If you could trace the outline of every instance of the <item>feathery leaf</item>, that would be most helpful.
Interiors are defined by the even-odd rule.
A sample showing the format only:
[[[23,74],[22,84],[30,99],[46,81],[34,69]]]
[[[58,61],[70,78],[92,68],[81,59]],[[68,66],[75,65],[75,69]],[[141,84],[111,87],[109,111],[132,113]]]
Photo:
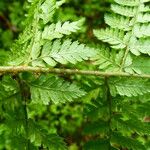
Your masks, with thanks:
[[[42,75],[42,76],[34,81],[29,83],[31,92],[31,98],[34,103],[42,103],[46,105],[49,104],[50,101],[54,102],[55,104],[59,103],[63,103],[67,101],[70,102],[77,98],[81,97],[85,95],[85,92],[83,91],[78,87],[74,84],[72,83],[71,85],[69,82],[65,82],[61,79],[57,78],[54,76],[46,76]]]

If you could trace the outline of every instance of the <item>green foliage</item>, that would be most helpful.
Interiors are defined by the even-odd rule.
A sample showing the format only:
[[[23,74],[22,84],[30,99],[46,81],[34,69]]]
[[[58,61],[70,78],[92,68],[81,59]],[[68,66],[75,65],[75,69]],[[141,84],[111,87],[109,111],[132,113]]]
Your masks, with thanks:
[[[0,95],[1,95],[0,99],[1,101],[10,97],[13,95],[17,94],[19,92],[17,83],[14,81],[16,80],[14,80],[9,76],[4,76],[0,84]]]
[[[112,136],[112,143],[119,143],[117,144],[121,145],[126,148],[130,149],[145,150],[145,149],[144,145],[143,145],[135,140],[130,138],[126,137],[123,136],[118,133],[114,133]]]
[[[135,65],[133,60],[137,57],[135,56],[143,57],[142,53],[143,54],[149,54],[149,49],[148,45],[149,39],[149,15],[146,8],[143,6],[146,6],[150,4],[146,3],[148,1],[141,1],[143,2],[132,0],[134,1],[128,1],[116,0],[115,2],[118,4],[112,4],[112,9],[113,13],[111,14],[106,14],[105,19],[106,23],[111,27],[104,29],[106,30],[100,29],[102,30],[95,30],[94,33],[95,35],[98,39],[108,43],[112,46],[111,47],[118,50],[123,49],[125,54],[121,62],[119,63],[121,64],[120,69],[130,73],[132,73],[133,72],[128,69],[125,68],[131,65]],[[140,64],[141,66],[140,62],[138,65],[140,71]],[[143,72],[142,72],[142,68],[140,73],[145,73]],[[126,59],[129,58],[130,56],[130,59]],[[134,72],[136,72],[135,69]]]
[[[98,46],[97,50],[97,54],[92,58],[94,61],[94,65],[96,65],[100,68],[99,69],[103,70],[118,71],[119,71],[120,67],[120,62],[123,55],[123,53],[121,50],[118,54],[116,51],[113,51],[111,54],[110,52],[110,48],[104,45],[100,46]]]
[[[48,134],[46,130],[42,129],[43,128],[31,120],[29,120],[28,124],[30,128],[29,129],[29,137],[31,141],[31,142],[35,143],[36,146],[41,146],[41,142],[43,144],[45,148],[52,149],[53,149],[56,150],[54,149],[64,150],[66,149],[65,144],[62,139],[58,136],[54,134]]]
[[[1,98],[0,96],[1,104],[0,103],[2,115],[1,117],[4,127],[6,127],[2,131],[1,137],[2,141],[8,141],[9,144],[2,143],[2,148],[4,147],[16,149],[36,149],[40,148],[53,149],[58,149],[62,150],[66,149],[65,143],[63,141],[58,135],[48,128],[43,124],[37,123],[33,120],[36,118],[30,119],[29,117],[30,111],[29,113],[28,106],[30,100],[32,103],[49,105],[50,101],[51,101],[57,104],[68,102],[72,102],[73,100],[85,95],[86,93],[78,87],[75,83],[71,83],[71,81],[65,81],[59,77],[47,75],[33,75],[24,73],[19,75],[9,76],[4,76],[1,82]],[[69,35],[73,32],[77,31],[82,23],[82,20],[78,21],[71,22],[67,21],[63,23],[59,21],[55,24],[53,17],[56,11],[65,1],[58,1],[52,0],[40,1],[34,0],[29,2],[32,4],[26,4],[28,9],[28,14],[26,20],[23,25],[25,28],[22,34],[20,34],[19,38],[13,45],[11,51],[6,54],[9,60],[5,60],[7,64],[12,65],[19,65],[42,66],[46,67],[50,66],[54,67],[58,64],[65,64],[70,63],[75,64],[84,60],[88,60],[91,56],[95,55],[94,49],[81,44],[77,41],[73,42],[71,39],[67,39],[63,38],[65,35]],[[2,62],[2,66],[6,63]]]
[[[69,39],[66,39],[62,44],[60,40],[56,40],[52,43],[46,41],[40,53],[40,51],[34,52],[36,51],[32,51],[31,55],[32,59],[32,65],[35,66],[41,66],[45,67],[46,65],[46,64],[50,66],[54,66],[58,63],[65,64],[70,63],[75,64],[84,60],[87,60],[90,56],[94,55],[94,51],[90,51],[93,50],[83,44],[79,44],[79,42],[77,41],[73,42]]]
[[[65,35],[69,35],[73,32],[75,32],[79,30],[79,25],[77,25],[81,22],[80,21],[72,22],[71,23],[67,21],[66,22],[62,24],[63,23],[59,22],[55,24],[51,24],[50,26],[46,26],[44,29],[43,33],[42,34],[42,39],[45,39],[52,40],[56,38],[61,38]]]
[[[96,31],[95,30],[95,35],[98,39],[103,41],[106,42],[107,42],[112,45],[111,47],[115,49],[122,49],[126,47],[126,36],[124,36],[124,32],[120,32],[122,31],[107,28],[106,30]]]
[[[150,147],[150,126],[149,122],[150,110],[150,81],[148,77],[150,74],[150,52],[149,48],[150,40],[150,0],[107,0],[103,1],[95,0],[91,1],[59,0],[30,0],[26,1],[20,0],[10,0],[12,1],[0,2],[0,69],[6,68],[7,65],[13,68],[8,74],[0,74],[0,150],[36,150],[40,149],[47,150],[77,150],[81,149],[86,150],[148,150]],[[92,71],[93,76],[89,76],[76,74],[79,70],[85,70]],[[39,72],[43,69],[48,70],[57,69],[53,73],[60,75]],[[16,73],[13,69],[18,66],[24,69]],[[98,77],[96,69],[103,75]],[[105,16],[103,21],[103,12],[107,12]],[[25,68],[29,68],[29,71],[25,72]],[[111,2],[111,11],[108,7]],[[140,79],[140,75],[146,77]],[[92,33],[93,27],[95,29]]]
[[[73,32],[77,31],[79,29],[79,25],[82,21],[78,21],[70,23],[67,21],[62,24],[59,20],[55,25],[53,22],[53,16],[55,12],[55,11],[61,3],[56,2],[54,1],[53,0],[52,3],[49,0],[42,4],[41,2],[38,3],[39,7],[36,7],[37,3],[33,1],[29,13],[33,8],[34,10],[31,14],[34,16],[32,22],[28,22],[32,16],[29,17],[27,22],[27,26],[23,33],[20,37],[17,42],[12,49],[12,53],[13,57],[11,55],[10,63],[8,64],[15,65],[21,65],[44,66],[47,64],[51,66],[55,66],[57,61],[58,62],[62,64],[66,64],[68,62],[75,64],[77,62],[81,62],[79,61],[85,60],[91,56],[91,52],[90,48],[86,47],[82,44],[81,45],[77,42],[71,42],[71,40],[64,40],[64,42],[60,42],[58,39],[62,38],[65,35],[69,35]],[[18,52],[18,48],[21,48],[20,52]],[[53,7],[48,7],[50,2],[50,6],[53,5],[51,6]],[[49,26],[48,23],[52,23]],[[36,14],[32,14],[33,12]],[[70,53],[67,52],[70,51]],[[42,15],[41,13],[42,10]]]
[[[150,87],[149,83],[150,84],[148,80],[144,80],[140,79],[142,80],[132,79],[132,78],[127,80],[127,78],[122,78],[118,79],[119,78],[115,79],[111,79],[113,80],[109,81],[110,91],[112,95],[112,96],[116,96],[117,93],[122,96],[126,96],[130,97],[135,96],[142,95],[146,93],[149,93],[150,92],[150,88],[148,87]]]
[[[85,145],[85,149],[90,149],[94,150],[101,149],[129,149],[136,150],[141,149],[145,150],[147,149],[144,138],[145,134],[149,138],[149,123],[145,123],[143,120],[145,115],[149,112],[147,108],[144,109],[142,105],[146,106],[149,102],[149,97],[150,83],[149,79],[145,80],[141,79],[121,77],[113,77],[111,78],[105,78],[105,82],[99,87],[101,92],[94,100],[92,100],[85,110],[88,120],[88,124],[85,128],[84,132],[89,138]],[[107,13],[105,16],[105,23],[110,26],[105,28],[107,29],[94,30],[94,35],[100,40],[105,43],[106,46],[98,46],[97,51],[96,57],[93,57],[94,63],[99,69],[104,71],[119,72],[125,72],[133,74],[135,73],[142,74],[149,74],[149,45],[148,47],[149,39],[149,12],[148,14],[149,1],[145,1],[133,0],[131,1],[115,0],[115,3],[111,5],[112,13]],[[140,110],[141,106],[143,110]],[[143,111],[146,113],[141,113]],[[105,141],[105,144],[102,143]],[[144,95],[148,95],[147,97]]]
[[[42,103],[48,105],[49,101],[52,100],[55,104],[60,103],[65,103],[67,101],[73,101],[73,99],[78,98],[86,94],[84,92],[78,88],[75,84],[71,84],[63,81],[63,80],[60,79],[55,77],[56,76],[42,76],[36,80],[29,83],[28,83],[30,87],[31,95],[31,99],[32,99],[34,103]]]

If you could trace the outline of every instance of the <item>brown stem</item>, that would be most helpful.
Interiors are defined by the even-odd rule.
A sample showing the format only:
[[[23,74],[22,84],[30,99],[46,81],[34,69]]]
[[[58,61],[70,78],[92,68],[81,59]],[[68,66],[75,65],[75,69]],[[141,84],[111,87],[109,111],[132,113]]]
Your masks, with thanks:
[[[67,69],[51,68],[43,68],[39,67],[23,66],[0,66],[0,74],[10,73],[15,74],[22,72],[27,72],[40,73],[44,73],[61,74],[72,74],[89,75],[97,76],[108,77],[114,76],[127,77],[144,78],[150,78],[150,75],[148,74],[131,74],[123,72],[107,72],[97,71],[85,70],[71,69]]]

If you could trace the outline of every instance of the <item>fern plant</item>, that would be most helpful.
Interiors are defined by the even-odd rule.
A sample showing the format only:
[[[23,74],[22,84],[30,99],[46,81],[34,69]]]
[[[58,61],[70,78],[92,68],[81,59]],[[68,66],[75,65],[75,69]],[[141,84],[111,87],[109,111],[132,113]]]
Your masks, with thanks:
[[[55,133],[51,132],[33,119],[29,118],[29,111],[28,107],[29,103],[34,103],[39,104],[48,105],[52,102],[57,104],[60,103],[70,102],[85,95],[85,92],[78,87],[76,83],[73,83],[65,81],[60,77],[55,75],[24,73],[17,74],[11,75],[6,75],[2,76],[0,92],[1,93],[0,100],[0,108],[2,124],[1,127],[1,139],[7,142],[9,144],[4,144],[4,148],[20,150],[35,149],[43,148],[56,150],[57,149],[62,150],[66,149],[66,146],[62,139]],[[68,63],[75,64],[84,60],[89,60],[87,59],[96,53],[93,50],[93,49],[81,44],[77,41],[73,41],[70,39],[65,37],[76,31],[80,28],[81,21],[69,22],[69,21],[62,23],[61,21],[54,23],[53,17],[56,11],[65,1],[45,0],[32,0],[28,5],[28,12],[26,21],[24,23],[25,28],[23,32],[19,37],[17,41],[13,45],[11,52],[7,53],[8,59],[1,65],[17,66],[24,67],[28,66],[35,67],[47,67],[51,68],[57,66],[63,65],[67,65]]]
[[[150,130],[150,126],[146,119],[150,116],[149,105],[150,101],[149,60],[149,25],[149,10],[150,0],[115,0],[111,7],[113,13],[105,15],[105,22],[110,26],[105,29],[94,30],[94,35],[105,44],[98,44],[91,48],[77,41],[71,40],[70,35],[79,31],[82,20],[72,22],[68,21],[64,22],[55,20],[56,12],[65,1],[47,0],[29,0],[26,5],[27,11],[26,19],[23,24],[25,28],[13,45],[11,51],[6,51],[4,61],[0,61],[0,71],[1,75],[0,86],[0,145],[0,149],[29,150],[45,149],[56,150],[66,150],[68,145],[64,141],[56,132],[50,129],[49,124],[51,124],[47,118],[41,121],[38,117],[32,117],[31,105],[37,106],[36,110],[41,109],[42,112],[49,115],[49,106],[53,103],[57,105],[63,103],[69,103],[79,99],[83,100],[86,103],[84,111],[85,119],[85,126],[81,126],[82,138],[80,144],[81,149],[90,150],[113,150],[117,149],[146,150],[150,148],[149,140]],[[87,61],[87,66],[83,66],[80,62]],[[81,64],[82,69],[87,67],[90,70],[79,70]],[[94,72],[93,68],[100,69]],[[34,115],[39,112],[34,111]],[[41,118],[48,115],[41,116]]]
[[[121,60],[118,60],[118,65],[121,65],[116,69],[119,71],[123,71],[131,73],[135,73],[134,72],[139,74],[144,73],[149,73],[149,58],[147,55],[149,55],[149,45],[148,47],[149,39],[149,1],[136,1],[134,0],[130,2],[126,1],[115,0],[116,3],[111,6],[113,13],[105,15],[105,21],[109,26],[108,28],[100,30],[94,30],[94,33],[96,37],[104,42],[106,42],[110,44],[111,48],[115,50],[121,56],[119,56]],[[138,56],[140,56],[141,61],[142,62],[148,65],[141,66],[140,62],[138,66]],[[108,64],[104,67],[111,66]],[[122,55],[120,54],[122,51]],[[117,61],[114,60],[113,62]]]
[[[114,77],[110,78],[106,77],[103,81],[103,83],[100,88],[101,93],[85,108],[85,113],[87,114],[88,122],[85,128],[83,134],[91,136],[89,141],[85,144],[84,149],[90,149],[94,150],[101,149],[122,149],[145,150],[149,149],[148,141],[143,139],[146,135],[149,139],[150,129],[149,123],[144,123],[144,117],[147,115],[149,111],[146,106],[149,101],[150,84],[149,79],[141,79],[121,77]],[[132,1],[115,0],[115,3],[111,5],[112,12],[111,14],[107,13],[105,16],[105,22],[110,26],[105,29],[94,30],[94,34],[97,38],[105,43],[104,46],[98,46],[98,52],[94,60],[94,64],[101,70],[106,72],[110,71],[115,72],[125,72],[131,74],[131,77],[133,73],[142,74],[149,74],[149,54],[150,50],[148,45],[150,39],[149,36],[149,0],[130,0]],[[141,106],[143,109],[144,113],[141,114]]]

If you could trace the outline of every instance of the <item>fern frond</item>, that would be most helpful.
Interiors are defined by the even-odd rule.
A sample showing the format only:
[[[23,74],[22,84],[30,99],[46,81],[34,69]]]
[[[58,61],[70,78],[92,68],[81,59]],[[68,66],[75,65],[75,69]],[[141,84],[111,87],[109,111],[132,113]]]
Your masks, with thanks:
[[[136,24],[134,28],[134,35],[139,38],[143,38],[148,37],[150,36],[150,24]]]
[[[18,53],[17,51],[13,52],[13,57],[11,56],[13,60],[10,61],[9,64],[10,65],[30,64],[32,64],[32,66],[40,66],[44,67],[47,65],[51,66],[55,66],[58,63],[65,64],[70,63],[75,64],[84,60],[89,60],[87,59],[95,55],[95,50],[86,46],[83,44],[79,44],[79,42],[77,41],[73,42],[69,39],[65,40],[63,43],[59,40],[56,40],[52,43],[51,41],[47,40],[42,41],[41,39],[42,33],[43,32],[39,31],[35,34],[34,42],[28,45],[28,40],[24,45],[22,50]],[[19,44],[18,46],[16,43],[16,47],[13,49],[18,49],[19,46],[23,46]]]
[[[105,16],[105,20],[106,24],[107,24],[113,28],[117,28],[124,31],[130,31],[132,28],[132,24],[133,24],[130,18],[129,18],[122,16],[114,14],[106,14]]]
[[[3,66],[7,65],[7,63],[9,60],[9,52],[7,53],[8,52],[4,50],[0,50],[0,65]]]
[[[116,129],[120,131],[118,132],[122,132],[124,133],[126,132],[131,134],[136,133],[140,135],[148,135],[150,134],[149,130],[150,132],[150,126],[147,125],[143,122],[134,118],[127,120],[123,120],[115,117],[113,123],[112,123],[115,128],[118,128]]]
[[[107,71],[118,71],[120,67],[120,62],[123,54],[121,50],[119,53],[118,53],[114,51],[111,53],[110,54],[110,50],[109,48],[105,46],[101,46],[100,48],[97,48],[101,50],[99,51],[98,51],[96,56],[92,58],[94,61],[94,65],[100,66],[99,67],[99,69]]]
[[[34,14],[34,18],[36,21],[41,20],[42,20],[43,24],[46,24],[53,21],[53,16],[56,11],[56,9],[58,9],[64,2],[64,0],[63,0],[56,2],[56,0],[46,0],[42,1],[32,0],[28,0],[31,4],[30,3],[29,14],[27,21],[28,20],[31,24],[30,20],[33,20],[33,18],[32,18]]]
[[[133,119],[133,123],[134,121],[136,122],[137,120],[137,122],[141,121],[141,125],[140,126],[144,128],[142,129],[146,131],[142,132],[148,134],[150,133],[146,133],[149,128],[149,124],[145,124],[143,121],[143,120],[145,116],[149,116],[150,112],[149,107],[148,109],[149,105],[150,98],[149,100],[150,93],[146,93],[148,94],[145,94],[141,96],[135,97],[130,97],[132,98],[127,97],[124,99],[123,100],[124,102],[119,104],[120,112],[123,115],[121,116],[126,116],[125,119],[125,120],[129,120]]]
[[[149,56],[150,49],[149,51],[149,46],[147,46],[149,42],[150,32],[150,24],[149,26],[150,18],[149,11],[150,9],[148,1],[146,0],[141,1],[137,0],[133,0],[129,1],[129,0],[125,1],[121,0],[115,0],[116,3],[112,5],[112,9],[114,13],[105,15],[105,22],[110,26],[109,31],[107,27],[106,30],[101,30],[98,35],[98,33],[94,34],[98,39],[103,41],[109,43],[112,48],[115,49],[121,49],[124,51],[124,55],[122,58],[120,66],[120,70],[125,71],[132,73],[135,72],[130,70],[128,66],[134,65],[138,65],[134,63],[134,57],[132,57],[132,54],[141,57],[142,54],[148,54]],[[144,73],[140,67],[138,72]],[[140,62],[139,65],[141,65]]]
[[[139,11],[142,12],[150,12],[150,6],[145,4],[144,4],[140,6]]]
[[[150,46],[149,48],[150,39],[148,38],[142,38],[138,40],[136,39],[138,38],[133,38],[130,43],[130,50],[133,54],[138,55],[140,55],[140,53],[146,54],[150,55]]]
[[[56,4],[57,8],[58,8],[67,1],[65,0],[58,0],[60,1],[56,1]]]
[[[115,2],[121,5],[128,6],[138,6],[139,2],[139,0],[129,0],[123,1],[125,0],[115,0]]]
[[[146,150],[145,146],[143,144],[136,140],[129,137],[126,137],[122,135],[119,133],[113,133],[112,138],[111,136],[111,141],[113,144],[117,144],[118,145],[119,144],[122,148],[126,148],[134,150]]]
[[[85,111],[86,117],[87,115],[89,119],[93,121],[98,120],[100,118],[105,118],[106,119],[108,115],[108,109],[106,105],[103,105],[98,101],[99,99],[95,101],[94,100],[93,104],[86,105]],[[95,116],[97,117],[92,117]]]
[[[4,100],[5,98],[5,100],[10,97],[14,95],[19,92],[19,88],[17,82],[10,77],[12,76],[4,76],[1,82],[0,83],[0,100]]]
[[[38,150],[38,148],[29,141],[22,136],[20,135],[12,136],[11,134],[10,138],[13,140],[10,141],[11,147],[12,149],[21,150],[19,149],[24,150],[26,150],[28,148],[30,150]],[[28,142],[28,146],[27,148],[27,144]]]
[[[50,101],[54,102],[55,104],[59,103],[63,103],[67,101],[69,102],[72,101],[77,98],[81,97],[85,95],[85,92],[83,91],[78,87],[74,84],[71,84],[67,82],[65,82],[61,79],[57,78],[54,76],[45,76],[43,75],[39,78],[32,82],[28,83],[30,87],[31,93],[31,98],[34,103],[42,103],[46,105],[49,104]]]
[[[71,23],[68,21],[64,23],[59,22],[55,24],[51,24],[50,26],[46,26],[44,29],[43,33],[42,34],[42,39],[52,40],[56,38],[61,38],[65,35],[69,35],[73,32],[75,32],[79,30],[80,28],[80,21],[71,22]]]
[[[62,141],[64,140],[57,135],[55,134],[50,134],[46,131],[48,130],[43,129],[41,126],[34,122],[30,119],[28,122],[30,128],[29,129],[29,138],[33,144],[34,143],[37,146],[44,146],[46,148],[54,150],[58,149],[61,150],[65,150],[67,149],[65,143]]]
[[[150,0],[139,0],[143,3],[150,2]]]
[[[112,10],[116,13],[123,16],[130,17],[134,17],[136,13],[136,8],[132,7],[118,5],[116,4],[112,4],[111,7]]]
[[[52,43],[54,44],[48,43],[46,43],[46,44],[41,51],[41,55],[37,58],[35,60],[33,59],[32,65],[34,65],[34,66],[39,64],[38,61],[43,61],[43,65],[45,62],[45,66],[47,64],[51,66],[55,66],[58,63],[65,64],[69,63],[76,64],[77,62],[81,62],[82,60],[86,60],[90,57],[95,55],[95,53],[93,49],[85,46],[84,44],[79,44],[79,42],[77,41],[73,42],[69,39],[66,39],[62,44],[60,40],[56,40]],[[39,52],[40,54],[40,51]]]
[[[147,102],[142,104],[139,104],[141,105],[137,107],[136,110],[143,118],[146,116],[150,116],[150,108],[149,110],[150,106],[150,101]],[[144,110],[144,111],[143,112],[143,110]]]
[[[117,93],[121,95],[122,96],[126,96],[130,97],[135,96],[142,95],[146,93],[149,93],[150,91],[150,82],[147,80],[137,79],[139,80],[132,78],[134,79],[128,79],[128,80],[125,78],[119,78],[121,79],[117,79],[113,80],[115,79],[110,80],[109,84],[111,92],[111,93],[114,97]]]
[[[24,124],[25,124],[25,119],[23,118],[25,118],[23,110],[20,108],[18,108],[20,109],[16,108],[13,110],[10,106],[9,110],[7,107],[7,115],[5,115],[5,124],[9,130],[10,133],[13,133],[13,135],[17,134],[17,130],[18,131],[22,129]]]
[[[148,13],[140,13],[137,17],[137,21],[141,23],[149,23],[150,21],[150,14]]]
[[[150,74],[150,68],[149,70],[150,65],[150,61],[149,57],[143,56],[141,56],[140,59],[137,57],[133,57],[133,59],[131,63],[130,62],[126,63],[129,64],[124,68],[126,72],[131,73],[131,74],[134,73],[143,74],[141,73]]]
[[[56,0],[46,0],[39,8],[39,13],[37,14],[39,18],[43,20],[44,24],[49,23],[47,22],[52,21],[52,18],[55,12],[57,5],[56,4]]]
[[[121,31],[117,30],[109,29],[111,28],[107,28],[104,30],[94,30],[94,34],[98,39],[104,41],[102,42],[107,42],[112,45],[111,46],[111,47],[117,49],[122,49],[126,47],[125,38],[124,40],[125,33]]]
[[[57,2],[54,1],[56,0],[46,0],[43,2],[39,1],[39,2],[36,1],[34,5],[36,5],[32,8],[34,12],[35,10],[35,14],[31,13],[29,17],[30,18],[32,18],[32,22],[29,22],[32,24],[27,25],[27,26],[24,32],[20,37],[16,44],[14,46],[12,51],[13,55],[10,56],[10,61],[7,63],[10,65],[28,65],[44,67],[49,66],[54,66],[58,63],[65,64],[70,63],[74,64],[88,59],[88,58],[93,56],[94,52],[91,51],[94,50],[87,47],[83,44],[79,44],[77,41],[73,42],[70,40],[65,40],[62,44],[59,40],[53,41],[52,45],[52,40],[59,38],[59,39],[63,37],[65,35],[69,35],[74,32],[76,32],[79,28],[83,21],[83,19],[78,21],[72,22],[71,23],[68,21],[64,23],[58,22],[59,23],[55,23],[51,22],[54,20],[51,20],[56,9],[63,3],[64,3],[64,0]],[[42,23],[40,19],[43,19],[43,23]],[[50,25],[46,25],[49,21]],[[19,51],[18,53],[18,49],[22,49]],[[35,7],[38,5],[40,7]],[[42,24],[44,23],[45,25]]]

